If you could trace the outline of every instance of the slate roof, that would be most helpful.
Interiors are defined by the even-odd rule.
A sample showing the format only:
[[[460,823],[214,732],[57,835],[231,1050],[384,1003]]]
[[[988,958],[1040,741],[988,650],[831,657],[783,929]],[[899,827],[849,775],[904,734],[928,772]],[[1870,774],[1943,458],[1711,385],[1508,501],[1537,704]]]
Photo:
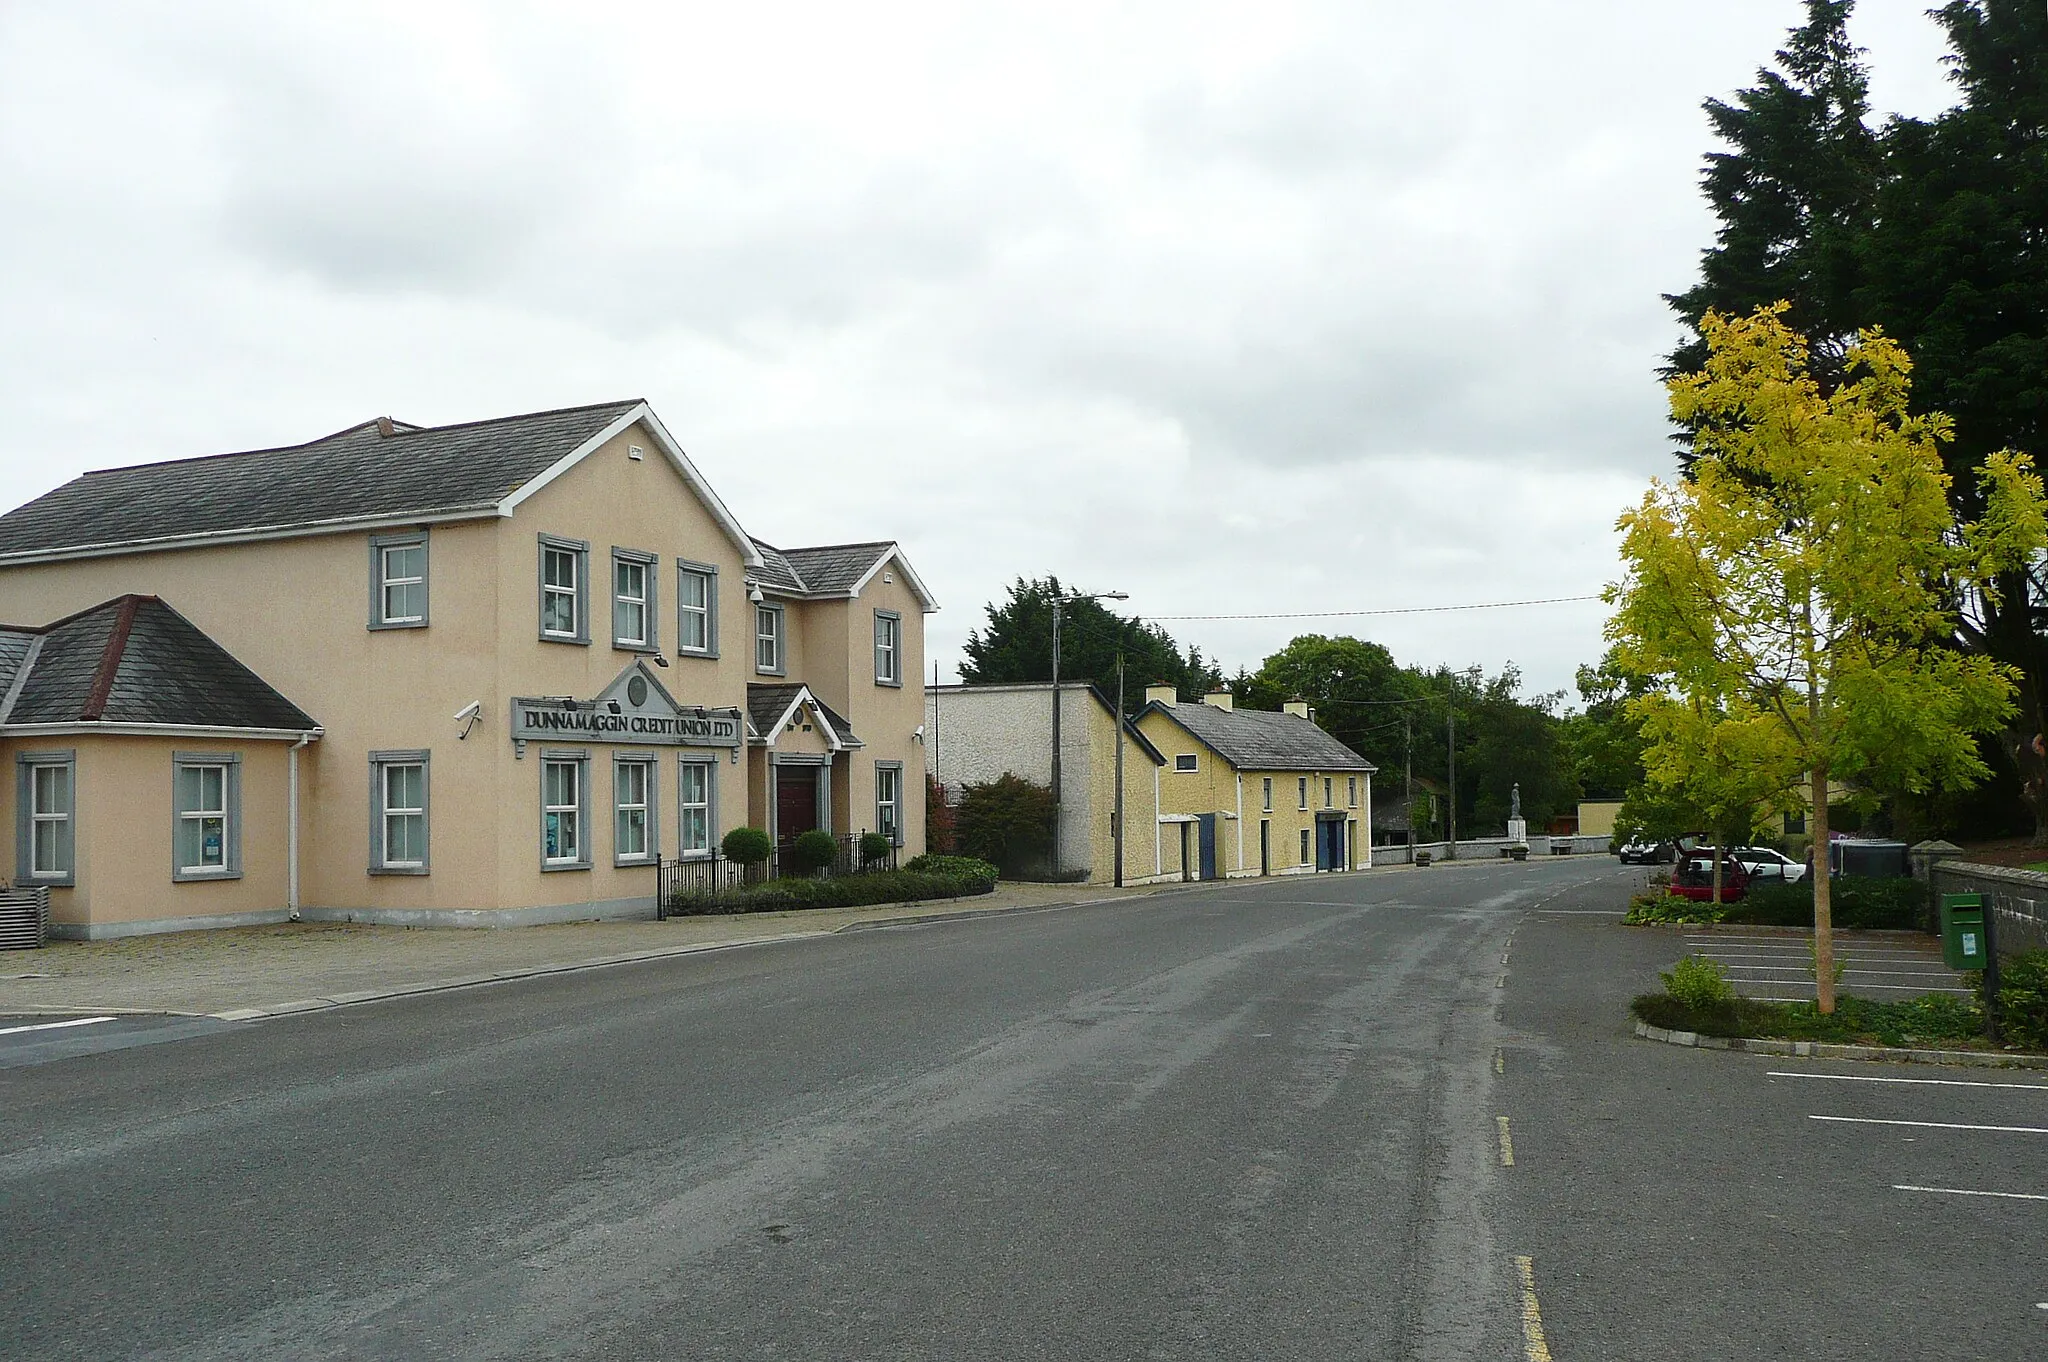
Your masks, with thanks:
[[[786,549],[780,549],[750,535],[751,542],[762,557],[762,566],[754,571],[754,577],[765,588],[806,596],[844,597],[852,592],[887,556],[901,553],[899,544],[891,540]],[[938,608],[905,563],[904,570],[912,590],[930,610]]]
[[[1145,708],[1163,712],[1241,770],[1322,771],[1374,772],[1377,768],[1308,719],[1282,712],[1224,709],[1204,703],[1178,703],[1170,705],[1155,701]]]
[[[89,472],[0,517],[0,555],[109,547],[224,533],[311,527],[328,523],[447,515],[494,506],[641,403],[636,399],[429,428],[376,419],[305,444]]]
[[[170,606],[153,596],[127,595],[102,603],[39,630],[5,631],[0,638],[22,633],[42,640],[12,709],[4,717],[5,725],[103,723],[306,731],[317,726],[313,720]],[[0,657],[11,652],[11,644],[0,643]]]
[[[772,738],[776,727],[799,692],[808,689],[800,683],[772,684],[751,684],[747,686],[749,718],[755,733],[765,739]],[[844,745],[852,747],[864,746],[854,733],[849,722],[812,693],[810,698],[819,708]]]

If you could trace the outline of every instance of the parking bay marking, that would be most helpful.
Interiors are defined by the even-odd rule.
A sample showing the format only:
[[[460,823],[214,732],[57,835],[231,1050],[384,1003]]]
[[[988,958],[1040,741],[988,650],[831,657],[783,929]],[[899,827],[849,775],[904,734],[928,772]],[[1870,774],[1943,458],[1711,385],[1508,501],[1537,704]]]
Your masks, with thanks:
[[[1935,1187],[1900,1184],[1894,1184],[1892,1189],[1904,1192],[1929,1193],[2048,1202],[2048,1195]]]
[[[2005,1133],[2048,1134],[2048,1127],[2009,1126],[1905,1120],[1881,1118],[1866,1118],[1810,1114],[1807,1119],[1825,1122],[1867,1124],[1919,1128],[1930,1128]]]
[[[2007,1083],[1971,1080],[1953,1080],[1796,1072],[1788,1071],[1768,1071],[1766,1076],[1817,1080],[1916,1085],[1956,1086],[1982,1088],[2048,1091],[2048,1084]]]
[[[114,1016],[97,1016],[93,1017],[69,1019],[60,1021],[0,1028],[0,1036],[12,1035],[96,1024],[115,1020]]]

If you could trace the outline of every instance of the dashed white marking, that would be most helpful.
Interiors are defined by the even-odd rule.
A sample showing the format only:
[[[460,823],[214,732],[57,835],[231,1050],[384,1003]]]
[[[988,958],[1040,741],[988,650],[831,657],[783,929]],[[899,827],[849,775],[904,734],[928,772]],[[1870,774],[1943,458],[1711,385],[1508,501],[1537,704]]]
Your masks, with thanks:
[[[1904,1192],[1929,1193],[2037,1201],[2048,1201],[2048,1195],[1992,1191],[1895,1184],[1892,1189]],[[2039,1308],[2048,1308],[2046,1304]]]
[[[115,1020],[114,1016],[98,1016],[85,1018],[69,1019],[62,1021],[0,1028],[0,1036],[42,1031],[90,1025]]]
[[[1921,1121],[1879,1118],[1864,1118],[1823,1115],[1809,1115],[1808,1119],[1825,1122],[1867,1124],[1903,1127],[1980,1131],[1987,1132],[2048,1134],[2048,1127],[2009,1126]]]
[[[1956,1086],[1981,1088],[2048,1091],[2048,1084],[2041,1084],[1917,1078],[1888,1077],[1783,1071],[1768,1071],[1766,1076],[1800,1079],[1914,1085]]]

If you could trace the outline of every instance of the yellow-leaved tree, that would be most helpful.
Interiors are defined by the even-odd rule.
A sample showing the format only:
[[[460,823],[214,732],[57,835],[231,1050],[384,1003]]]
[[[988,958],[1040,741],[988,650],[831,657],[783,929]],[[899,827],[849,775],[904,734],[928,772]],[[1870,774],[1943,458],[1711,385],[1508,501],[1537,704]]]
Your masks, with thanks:
[[[1910,359],[1899,345],[1872,331],[1850,349],[1845,382],[1825,396],[1809,373],[1805,341],[1783,323],[1781,303],[1745,317],[1706,316],[1701,327],[1710,352],[1704,369],[1669,383],[1672,414],[1692,433],[1696,457],[1687,480],[1653,487],[1622,519],[1624,577],[1604,594],[1616,609],[1606,629],[1620,667],[1651,685],[1632,705],[1652,740],[1644,759],[1653,783],[1680,790],[1695,782],[1718,795],[1732,786],[1789,793],[1803,782],[1810,792],[1815,846],[1814,943],[1819,1010],[1831,1013],[1835,999],[1827,850],[1829,784],[1836,779],[1912,791],[1968,786],[1986,776],[1973,735],[1994,728],[2012,712],[2015,678],[2010,668],[1955,647],[1956,619],[1992,591],[1994,575],[2040,553],[2048,541],[2041,482],[2025,455],[2001,451],[1979,470],[1984,514],[1972,524],[1953,518],[1939,447],[1950,437],[1947,417],[1909,411]]]

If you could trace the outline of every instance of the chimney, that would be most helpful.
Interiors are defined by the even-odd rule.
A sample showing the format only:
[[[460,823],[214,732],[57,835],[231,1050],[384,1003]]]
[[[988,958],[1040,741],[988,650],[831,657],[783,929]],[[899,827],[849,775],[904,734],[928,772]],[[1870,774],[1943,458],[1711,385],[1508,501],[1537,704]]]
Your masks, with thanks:
[[[1304,699],[1297,698],[1287,701],[1283,706],[1284,712],[1313,722],[1313,711]]]
[[[1230,712],[1233,708],[1233,696],[1228,690],[1210,691],[1204,698],[1205,704]]]
[[[1158,683],[1147,686],[1145,693],[1146,703],[1158,703],[1171,706],[1177,702],[1177,690],[1171,683]]]
[[[391,438],[396,434],[393,419],[388,416],[381,416],[375,419],[379,438]]]

